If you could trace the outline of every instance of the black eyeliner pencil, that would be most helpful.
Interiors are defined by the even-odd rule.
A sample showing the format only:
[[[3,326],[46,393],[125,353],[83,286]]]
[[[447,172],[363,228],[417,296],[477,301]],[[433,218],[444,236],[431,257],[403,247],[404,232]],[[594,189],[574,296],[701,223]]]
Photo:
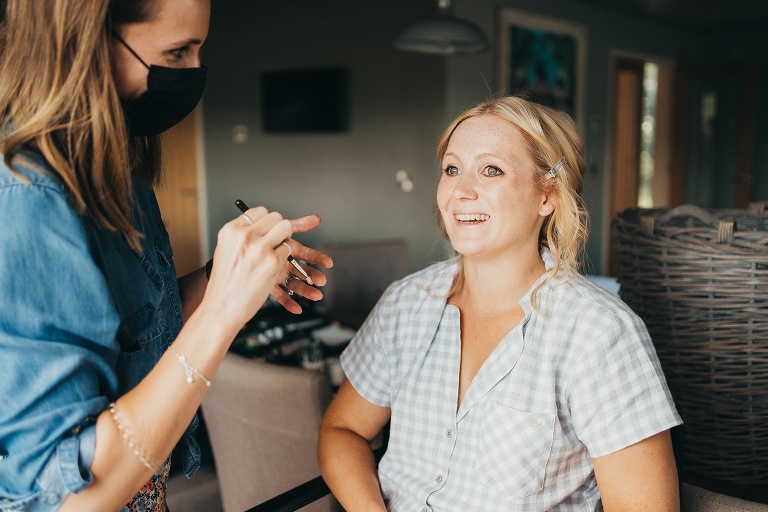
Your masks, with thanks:
[[[287,259],[305,278],[308,284],[312,285],[313,283],[312,279],[290,253]],[[241,200],[237,199],[235,203],[239,210],[244,214],[248,211],[249,207]]]

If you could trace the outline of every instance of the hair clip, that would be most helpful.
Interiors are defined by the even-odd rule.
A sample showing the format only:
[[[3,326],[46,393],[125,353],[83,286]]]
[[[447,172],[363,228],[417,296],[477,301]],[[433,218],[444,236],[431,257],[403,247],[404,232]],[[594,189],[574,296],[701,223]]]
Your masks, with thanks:
[[[553,168],[549,170],[546,175],[547,180],[551,179],[557,176],[558,173],[565,167],[566,163],[566,158],[562,157]]]

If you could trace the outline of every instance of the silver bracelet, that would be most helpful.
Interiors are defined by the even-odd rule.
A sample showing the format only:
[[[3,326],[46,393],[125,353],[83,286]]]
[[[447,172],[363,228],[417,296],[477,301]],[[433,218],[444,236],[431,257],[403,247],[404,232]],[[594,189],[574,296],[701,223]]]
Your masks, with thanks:
[[[176,352],[173,348],[169,347],[169,349],[172,353],[176,355],[179,362],[185,369],[186,381],[191,384],[194,383],[194,374],[201,378],[209,389],[211,386],[211,381],[204,376],[195,368],[190,365],[185,356]]]
[[[111,402],[108,407],[114,422],[123,440],[132,451],[134,454],[145,467],[153,471],[154,474],[160,474],[161,469],[150,462],[147,456],[132,437],[130,432],[123,424],[120,419],[121,415],[116,408],[116,402]]]

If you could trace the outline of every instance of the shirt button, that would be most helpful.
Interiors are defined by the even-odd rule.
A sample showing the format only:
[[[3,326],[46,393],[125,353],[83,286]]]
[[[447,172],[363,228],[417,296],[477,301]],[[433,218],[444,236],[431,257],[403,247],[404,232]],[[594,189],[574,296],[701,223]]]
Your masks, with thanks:
[[[77,425],[71,429],[71,433],[74,435],[78,435],[81,431],[81,425]]]
[[[447,429],[445,432],[445,436],[449,439],[451,439],[453,436],[453,430],[451,429]]]
[[[443,476],[441,475],[436,475],[435,480],[436,483],[441,483],[443,479]]]

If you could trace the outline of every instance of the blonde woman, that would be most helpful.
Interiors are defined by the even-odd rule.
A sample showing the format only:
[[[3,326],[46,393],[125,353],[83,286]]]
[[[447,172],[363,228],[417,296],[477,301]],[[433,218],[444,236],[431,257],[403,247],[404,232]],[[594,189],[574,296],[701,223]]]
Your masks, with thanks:
[[[447,129],[437,149],[443,173],[436,192],[441,224],[458,256],[400,280],[389,288],[341,358],[347,378],[322,421],[318,452],[324,479],[347,511],[446,511],[619,510],[679,511],[678,482],[668,429],[680,423],[644,324],[621,302],[595,286],[577,272],[577,261],[587,234],[587,215],[580,196],[584,166],[582,145],[572,120],[565,114],[513,96],[481,104],[462,113]],[[391,421],[387,451],[377,468],[368,443]]]
[[[165,489],[171,450],[195,422],[193,418],[233,338],[272,293],[287,308],[297,313],[300,308],[278,284],[288,282],[292,291],[317,301],[322,293],[299,280],[286,281],[292,267],[286,260],[288,254],[328,267],[331,259],[292,240],[292,233],[313,228],[320,222],[316,215],[291,221],[261,207],[250,209],[221,228],[210,272],[201,269],[177,281],[170,246],[153,191],[161,176],[157,136],[193,111],[202,94],[207,70],[200,63],[200,49],[208,33],[210,0],[6,0],[0,4],[0,224],[0,495],[0,510],[52,511],[166,510]],[[191,475],[199,463],[199,451],[191,437],[184,435],[184,471]],[[309,269],[313,282],[325,284],[321,272]]]

